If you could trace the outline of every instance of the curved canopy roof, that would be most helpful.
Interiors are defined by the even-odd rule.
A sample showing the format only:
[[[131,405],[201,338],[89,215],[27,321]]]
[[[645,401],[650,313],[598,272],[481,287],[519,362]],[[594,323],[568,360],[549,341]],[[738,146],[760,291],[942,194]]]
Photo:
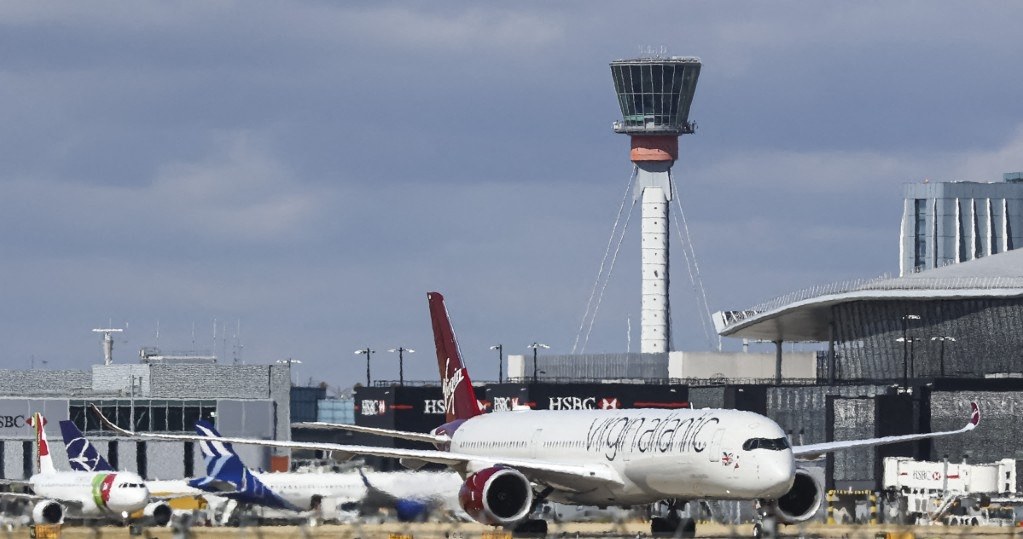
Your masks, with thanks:
[[[722,336],[779,341],[827,341],[831,306],[841,303],[870,300],[924,300],[993,297],[1000,298],[1023,297],[1023,249],[1021,249],[900,277],[837,283],[797,291],[744,310],[720,311],[713,315],[716,330]]]

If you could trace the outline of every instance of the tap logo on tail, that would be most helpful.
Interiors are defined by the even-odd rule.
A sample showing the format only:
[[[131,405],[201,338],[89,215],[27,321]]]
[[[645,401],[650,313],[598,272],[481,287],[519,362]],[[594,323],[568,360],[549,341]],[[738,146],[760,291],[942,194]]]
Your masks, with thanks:
[[[56,470],[53,464],[44,429],[46,421],[43,415],[38,412],[34,412],[28,423],[34,428],[37,448],[37,468],[40,473],[55,473]]]

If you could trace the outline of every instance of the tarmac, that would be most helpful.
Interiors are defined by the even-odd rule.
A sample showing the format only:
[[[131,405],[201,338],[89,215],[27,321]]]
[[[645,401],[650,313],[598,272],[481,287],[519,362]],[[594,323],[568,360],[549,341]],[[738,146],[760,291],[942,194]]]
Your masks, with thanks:
[[[177,537],[189,537],[199,539],[236,539],[249,537],[263,539],[293,538],[390,539],[506,539],[512,536],[503,530],[472,523],[427,523],[417,524],[386,523],[380,524],[324,525],[320,526],[194,527],[186,535],[170,528],[146,528],[140,537],[155,539],[171,539]],[[1023,538],[1023,528],[872,525],[813,525],[782,526],[778,537],[826,539],[888,539],[991,538]],[[558,538],[636,538],[649,536],[649,524],[644,522],[624,523],[591,523],[551,524],[547,537]],[[63,527],[59,532],[59,537],[70,539],[128,539],[132,537],[126,527]],[[703,524],[698,526],[697,537],[716,538],[752,537],[752,525],[737,525]],[[29,528],[18,528],[11,530],[0,530],[0,539],[27,539],[31,537]],[[39,530],[35,539],[49,539],[48,530]]]

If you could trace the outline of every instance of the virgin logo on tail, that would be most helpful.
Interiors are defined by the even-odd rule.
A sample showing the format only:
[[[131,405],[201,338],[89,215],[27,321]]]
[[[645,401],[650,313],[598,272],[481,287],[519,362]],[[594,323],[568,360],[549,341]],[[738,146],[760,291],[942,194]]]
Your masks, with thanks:
[[[455,410],[454,403],[456,391],[458,387],[464,380],[464,368],[451,369],[451,359],[447,357],[444,370],[444,377],[441,383],[444,401],[445,411]]]

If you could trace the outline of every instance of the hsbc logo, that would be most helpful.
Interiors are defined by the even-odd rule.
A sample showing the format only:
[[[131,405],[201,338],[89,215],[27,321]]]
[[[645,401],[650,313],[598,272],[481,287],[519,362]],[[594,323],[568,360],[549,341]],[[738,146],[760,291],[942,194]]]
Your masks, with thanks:
[[[569,410],[592,409],[596,409],[597,399],[594,397],[549,397],[549,410]]]
[[[0,428],[22,428],[26,426],[26,419],[24,415],[18,415],[14,416],[10,415],[0,416]]]
[[[442,415],[446,413],[445,399],[428,399],[424,401],[424,414]]]
[[[520,401],[518,397],[494,397],[492,400],[492,411],[511,411],[520,405]]]
[[[385,400],[363,399],[361,405],[361,414],[364,416],[373,416],[386,414],[387,408]]]
[[[593,409],[618,409],[622,407],[621,402],[618,398],[610,397],[601,398],[591,397],[571,397],[549,397],[549,410],[570,410]]]

